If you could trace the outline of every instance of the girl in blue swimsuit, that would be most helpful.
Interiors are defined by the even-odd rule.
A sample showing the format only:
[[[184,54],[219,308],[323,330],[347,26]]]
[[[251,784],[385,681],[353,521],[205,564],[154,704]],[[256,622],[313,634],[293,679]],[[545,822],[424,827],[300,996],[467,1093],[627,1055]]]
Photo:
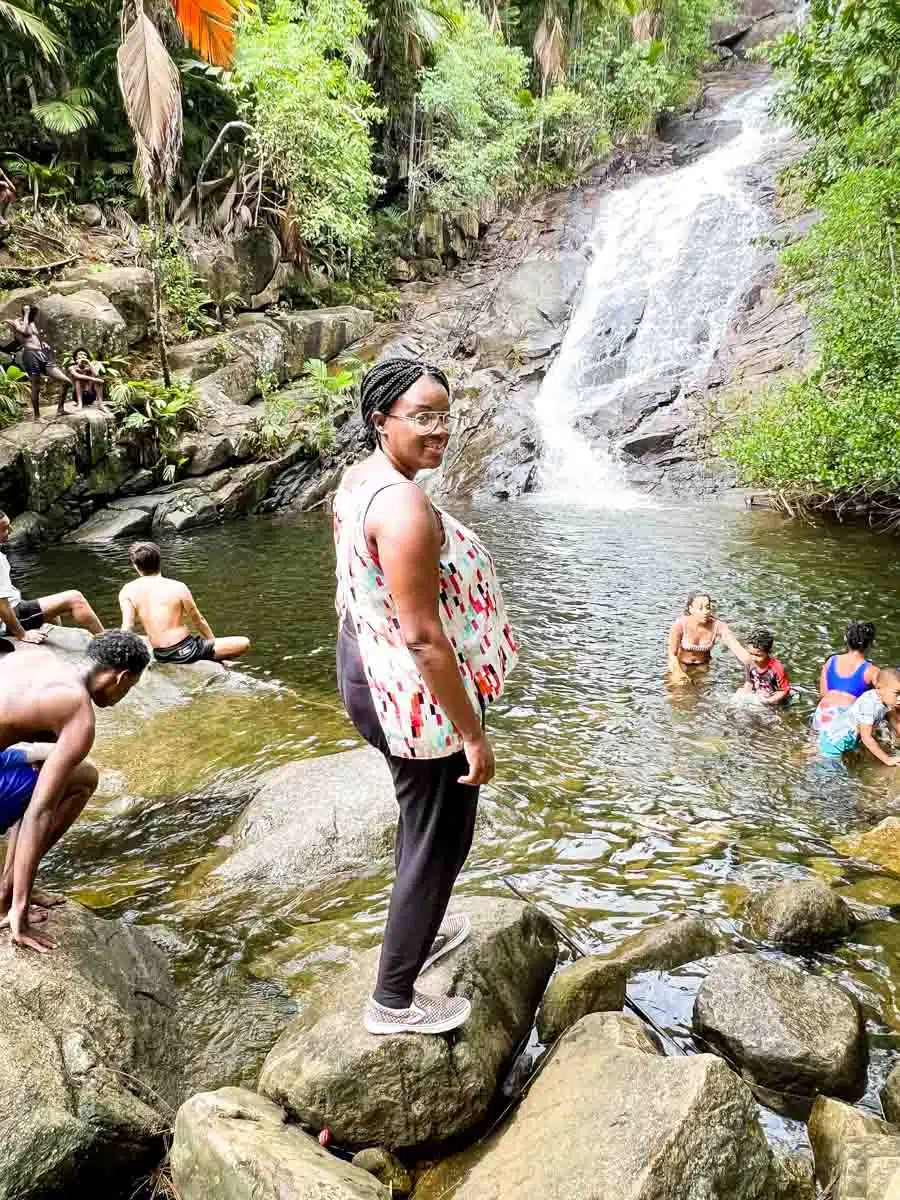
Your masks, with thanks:
[[[857,699],[874,686],[878,678],[879,668],[865,656],[875,637],[875,625],[870,622],[850,621],[847,630],[847,651],[830,656],[821,669],[819,687],[820,701],[813,719],[813,727],[817,732],[827,728],[838,712],[848,707]]]

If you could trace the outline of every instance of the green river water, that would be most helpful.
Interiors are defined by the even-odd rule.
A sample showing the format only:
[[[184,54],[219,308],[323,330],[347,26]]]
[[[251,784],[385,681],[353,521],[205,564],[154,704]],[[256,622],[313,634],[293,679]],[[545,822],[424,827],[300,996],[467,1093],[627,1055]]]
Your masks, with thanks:
[[[472,854],[459,889],[504,896],[506,875],[598,950],[665,917],[700,910],[729,931],[748,887],[809,875],[829,881],[848,897],[887,908],[900,903],[900,881],[850,863],[832,845],[836,836],[870,827],[900,804],[900,774],[863,760],[836,767],[808,761],[806,732],[819,665],[839,644],[848,618],[871,618],[879,628],[874,657],[881,664],[900,663],[899,570],[893,543],[862,530],[806,527],[763,513],[680,507],[617,512],[520,502],[458,511],[492,546],[522,646],[521,662],[491,720],[498,756],[494,814]],[[386,861],[356,880],[340,880],[276,907],[251,891],[223,906],[198,901],[195,880],[227,850],[229,829],[242,807],[241,781],[276,763],[355,746],[358,739],[341,711],[334,684],[333,561],[329,520],[323,515],[297,515],[225,525],[165,545],[167,571],[188,581],[216,632],[249,634],[255,647],[240,669],[273,686],[200,695],[98,739],[97,756],[104,773],[99,795],[49,861],[46,878],[105,914],[157,927],[205,1029],[242,1019],[257,1022],[262,1050],[271,1038],[264,1014],[289,991],[300,1004],[309,981],[378,938],[392,876]],[[760,620],[777,631],[777,652],[802,692],[785,714],[732,704],[741,669],[726,653],[716,657],[710,676],[686,692],[672,693],[663,680],[665,630],[695,585],[709,590],[739,635]],[[867,1009],[873,1051],[868,1104],[900,1044],[900,925],[886,913],[814,963],[856,993]],[[60,546],[14,560],[28,596],[79,585],[108,623],[117,620],[116,592],[129,573],[125,546]],[[686,1035],[697,968],[636,980],[632,992],[671,1032]],[[799,1128],[770,1115],[766,1124],[775,1139],[797,1143]]]

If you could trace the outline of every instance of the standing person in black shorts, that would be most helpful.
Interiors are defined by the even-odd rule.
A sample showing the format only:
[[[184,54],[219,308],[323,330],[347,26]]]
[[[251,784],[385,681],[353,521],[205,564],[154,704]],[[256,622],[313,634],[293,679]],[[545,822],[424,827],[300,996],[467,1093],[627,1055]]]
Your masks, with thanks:
[[[23,348],[23,368],[30,379],[33,414],[33,420],[40,420],[40,392],[42,375],[58,381],[63,384],[57,408],[57,416],[65,415],[64,405],[71,382],[70,378],[57,366],[55,354],[42,337],[38,328],[39,311],[36,306],[24,305],[21,319],[11,322],[16,339]]]
[[[74,625],[87,629],[93,636],[102,633],[105,629],[93,609],[80,591],[73,589],[32,600],[24,599],[19,589],[11,583],[9,559],[0,551],[0,621],[5,627],[6,637],[22,642],[40,642],[44,640],[40,632],[41,626],[60,617],[68,617]],[[0,511],[0,547],[8,542],[11,524],[7,515]],[[15,648],[7,644],[5,649]]]
[[[140,577],[121,588],[119,596],[123,630],[131,631],[139,619],[147,634],[157,662],[183,665],[202,660],[219,661],[239,657],[250,649],[250,640],[242,636],[216,637],[197,606],[189,588],[182,582],[163,576],[161,572],[161,554],[158,546],[150,542],[133,543],[129,551],[131,562]]]

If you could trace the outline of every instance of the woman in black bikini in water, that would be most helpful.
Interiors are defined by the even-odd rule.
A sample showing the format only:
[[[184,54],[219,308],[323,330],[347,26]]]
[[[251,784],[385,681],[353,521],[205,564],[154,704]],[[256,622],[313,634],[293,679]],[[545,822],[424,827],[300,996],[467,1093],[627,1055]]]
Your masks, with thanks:
[[[706,592],[689,595],[684,612],[671,626],[668,637],[668,666],[672,683],[685,684],[691,680],[690,668],[710,663],[713,647],[721,640],[743,665],[750,661],[749,653],[732,633],[727,623],[714,617],[711,597]]]

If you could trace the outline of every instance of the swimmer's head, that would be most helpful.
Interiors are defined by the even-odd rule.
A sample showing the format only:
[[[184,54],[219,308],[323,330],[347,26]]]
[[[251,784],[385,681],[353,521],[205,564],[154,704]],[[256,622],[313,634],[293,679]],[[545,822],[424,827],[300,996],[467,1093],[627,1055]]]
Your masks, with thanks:
[[[90,669],[87,679],[87,687],[93,701],[99,708],[111,707],[120,701],[135,685],[150,661],[150,652],[144,641],[133,633],[120,630],[109,630],[93,638],[87,649],[87,657]]]
[[[712,614],[713,607],[712,598],[708,593],[702,592],[696,592],[690,594],[687,599],[685,607],[685,614],[705,618]]]
[[[158,574],[161,569],[161,553],[158,546],[151,542],[139,542],[131,545],[129,549],[129,555],[131,563],[141,576]]]
[[[773,633],[765,627],[757,626],[752,629],[747,639],[747,649],[756,665],[762,667],[768,662],[775,640]]]
[[[882,668],[879,673],[875,688],[881,702],[890,709],[900,708],[900,672],[892,668]]]
[[[875,626],[872,622],[852,621],[847,626],[846,640],[849,649],[864,652],[869,648],[875,638],[876,632]]]

